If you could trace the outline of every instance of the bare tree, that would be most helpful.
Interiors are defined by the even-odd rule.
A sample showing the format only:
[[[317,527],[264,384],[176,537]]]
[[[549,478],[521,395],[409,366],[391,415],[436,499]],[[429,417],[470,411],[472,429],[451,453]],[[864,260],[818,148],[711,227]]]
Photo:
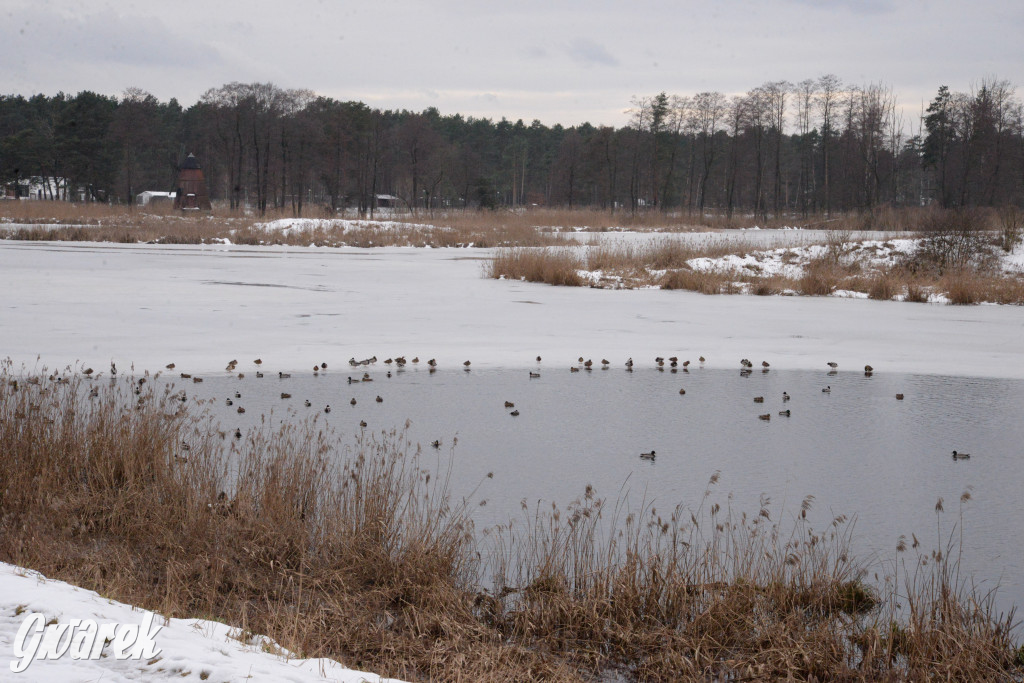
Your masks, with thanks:
[[[832,199],[831,186],[831,146],[835,125],[835,113],[839,96],[843,87],[839,78],[831,73],[818,78],[815,101],[821,120],[822,153],[823,157],[823,177],[825,212],[827,216],[831,216]]]
[[[696,125],[697,137],[701,144],[702,170],[698,186],[697,201],[699,214],[703,215],[706,198],[708,181],[715,158],[715,138],[719,125],[724,117],[727,107],[727,101],[724,95],[718,92],[703,92],[697,94],[693,99],[692,110]]]

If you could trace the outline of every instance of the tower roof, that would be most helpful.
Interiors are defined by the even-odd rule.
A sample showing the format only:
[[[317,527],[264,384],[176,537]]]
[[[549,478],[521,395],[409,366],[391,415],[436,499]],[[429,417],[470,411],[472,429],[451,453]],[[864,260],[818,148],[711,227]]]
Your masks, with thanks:
[[[180,168],[183,169],[201,169],[200,165],[191,152],[189,154],[182,164]]]

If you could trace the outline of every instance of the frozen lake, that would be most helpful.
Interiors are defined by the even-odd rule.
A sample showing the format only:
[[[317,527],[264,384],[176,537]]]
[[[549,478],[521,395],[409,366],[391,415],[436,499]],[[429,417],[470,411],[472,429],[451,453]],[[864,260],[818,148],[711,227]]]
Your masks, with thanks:
[[[744,378],[739,371],[694,368],[676,373],[647,366],[627,373],[620,362],[605,371],[570,373],[567,367],[539,366],[540,378],[530,379],[527,370],[441,370],[431,374],[421,365],[387,375],[381,363],[367,369],[373,381],[348,384],[347,376],[361,377],[364,369],[332,368],[317,378],[308,371],[283,380],[268,372],[265,377],[205,376],[202,384],[173,380],[193,398],[207,398],[226,432],[258,426],[266,415],[273,421],[310,417],[341,432],[343,444],[351,444],[365,420],[367,435],[408,427],[408,438],[442,467],[453,457],[453,494],[487,501],[473,512],[479,528],[520,516],[521,501],[569,503],[592,484],[599,495],[614,500],[625,494],[634,510],[643,502],[667,511],[680,502],[696,510],[713,473],[722,473],[711,498],[740,512],[757,513],[762,494],[771,498],[773,519],[793,519],[805,495],[816,497],[810,520],[822,529],[839,513],[856,518],[855,549],[863,556],[892,562],[898,537],[915,533],[927,550],[943,546],[959,520],[958,499],[968,489],[973,497],[964,507],[964,565],[987,588],[1000,582],[1000,605],[1024,604],[1024,560],[1016,540],[1024,524],[1023,423],[1011,407],[1024,403],[1024,381],[882,373],[793,371],[754,372]],[[942,540],[937,538],[935,503],[943,497]],[[974,454],[970,460],[953,461],[953,449]],[[521,414],[513,418],[503,402],[512,401]],[[658,457],[652,462],[638,456],[653,449]],[[429,448],[434,439],[442,442],[439,451]]]

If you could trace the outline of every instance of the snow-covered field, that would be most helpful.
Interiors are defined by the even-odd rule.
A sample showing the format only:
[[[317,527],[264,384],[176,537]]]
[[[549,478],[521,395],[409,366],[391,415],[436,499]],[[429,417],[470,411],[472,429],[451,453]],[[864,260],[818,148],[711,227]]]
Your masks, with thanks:
[[[606,357],[619,364],[632,357],[642,364],[659,355],[707,356],[709,367],[734,367],[744,357],[766,358],[777,368],[821,369],[827,361],[838,362],[841,369],[857,369],[868,363],[880,371],[1024,378],[1024,308],[1015,306],[952,306],[833,298],[709,296],[689,292],[651,290],[611,291],[492,280],[481,277],[488,250],[388,248],[373,249],[263,248],[226,245],[188,246],[0,242],[0,288],[8,293],[0,307],[0,353],[31,369],[83,363],[102,370],[113,358],[121,367],[156,370],[173,361],[182,371],[221,371],[232,358],[242,361],[239,369],[260,356],[268,369],[300,369],[322,361],[339,368],[351,357],[414,355],[437,358],[442,367],[454,367],[469,359],[477,367],[527,367],[538,354],[554,365],[571,362],[581,355]]]
[[[345,232],[355,230],[374,230],[398,232],[417,229],[430,230],[436,229],[432,225],[386,220],[332,219],[288,218],[254,224],[252,229],[285,234],[306,232],[314,230],[335,230]]]
[[[51,683],[101,682],[106,683],[164,680],[227,683],[250,681],[297,683],[332,681],[339,683],[375,683],[393,680],[345,668],[336,661],[327,659],[297,659],[265,636],[242,636],[239,631],[221,623],[197,619],[165,619],[158,616],[153,623],[161,627],[153,639],[160,652],[154,657],[137,660],[115,659],[108,646],[98,660],[74,660],[68,654],[56,660],[32,661],[22,673],[14,674],[10,666],[20,658],[15,657],[14,642],[19,629],[30,614],[39,613],[49,622],[68,624],[71,619],[94,620],[98,625],[116,623],[139,626],[145,613],[132,606],[106,599],[95,593],[4,563],[0,563],[0,681]]]

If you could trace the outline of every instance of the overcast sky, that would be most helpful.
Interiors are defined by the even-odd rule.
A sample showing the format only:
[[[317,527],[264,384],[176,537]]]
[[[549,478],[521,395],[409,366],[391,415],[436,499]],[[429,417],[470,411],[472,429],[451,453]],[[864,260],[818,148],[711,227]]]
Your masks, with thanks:
[[[882,83],[893,88],[903,106],[915,112],[943,84],[966,92],[982,78],[999,77],[1024,87],[1024,0],[702,0],[565,1],[409,0],[179,0],[175,2],[50,0],[0,0],[0,94],[23,94],[92,91],[118,96],[134,85],[164,100],[175,97],[187,108],[207,90],[233,81],[272,82],[284,88],[304,88],[342,100],[359,100],[378,107],[420,110],[434,105],[443,113],[571,125],[582,122],[622,125],[632,97],[659,93],[686,95],[707,89],[738,94],[770,80],[799,81],[831,72],[854,84]]]

